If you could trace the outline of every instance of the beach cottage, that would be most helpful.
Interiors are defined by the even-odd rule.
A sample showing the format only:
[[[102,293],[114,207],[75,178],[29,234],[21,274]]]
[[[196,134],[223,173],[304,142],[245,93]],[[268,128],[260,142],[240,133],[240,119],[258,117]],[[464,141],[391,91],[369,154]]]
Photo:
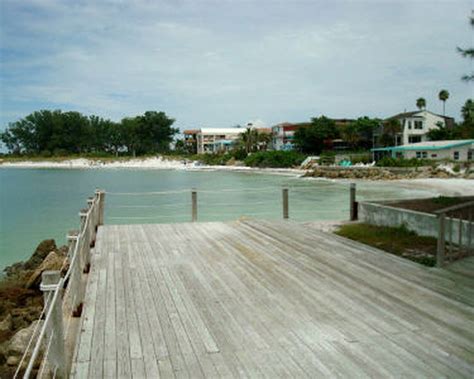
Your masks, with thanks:
[[[408,159],[413,158],[439,160],[468,161],[473,161],[474,149],[474,139],[470,139],[466,140],[455,140],[433,141],[429,141],[414,143],[406,145],[377,148],[371,150],[374,154],[374,159],[378,160],[385,156],[389,156],[395,158],[404,158]]]

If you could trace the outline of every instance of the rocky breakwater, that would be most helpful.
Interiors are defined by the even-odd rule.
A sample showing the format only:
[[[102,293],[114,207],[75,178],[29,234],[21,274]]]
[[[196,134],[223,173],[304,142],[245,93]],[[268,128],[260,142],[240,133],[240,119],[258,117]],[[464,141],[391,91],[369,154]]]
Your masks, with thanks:
[[[388,168],[382,167],[352,167],[342,168],[344,167],[315,166],[303,176],[308,177],[316,177],[332,179],[345,179],[378,180],[393,180],[408,179],[431,178],[445,178],[458,177],[458,176],[440,168],[427,167],[407,168],[396,168],[392,167]]]
[[[0,282],[0,378],[12,377],[26,348],[37,323],[43,321],[38,321],[43,305],[43,296],[39,288],[42,272],[46,270],[58,270],[62,268],[67,254],[67,246],[57,247],[54,240],[43,240],[32,255],[27,261],[14,264],[4,269],[5,275]]]

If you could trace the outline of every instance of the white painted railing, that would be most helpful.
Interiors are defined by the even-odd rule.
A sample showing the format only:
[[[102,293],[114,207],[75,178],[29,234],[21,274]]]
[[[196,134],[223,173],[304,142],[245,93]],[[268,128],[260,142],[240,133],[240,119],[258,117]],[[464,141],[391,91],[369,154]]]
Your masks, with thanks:
[[[91,247],[94,246],[96,234],[98,226],[103,224],[104,218],[104,211],[105,191],[96,190],[94,197],[88,198],[88,207],[79,213],[81,223],[79,231],[69,232],[68,239],[69,244],[68,255],[62,270],[56,271],[46,271],[42,273],[41,289],[44,293],[44,308],[40,318],[43,318],[42,323],[33,333],[15,374],[15,379],[23,374],[23,378],[40,377],[44,375],[57,378],[67,378],[69,374],[70,359],[72,352],[67,351],[67,346],[74,346],[74,343],[66,345],[66,339],[75,337],[69,335],[73,318],[80,316],[90,264]],[[61,272],[68,266],[65,276],[61,277]]]

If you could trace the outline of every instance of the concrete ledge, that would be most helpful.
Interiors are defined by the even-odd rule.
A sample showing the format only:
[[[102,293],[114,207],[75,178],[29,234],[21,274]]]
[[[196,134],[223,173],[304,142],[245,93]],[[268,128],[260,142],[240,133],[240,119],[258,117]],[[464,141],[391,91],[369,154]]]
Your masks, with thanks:
[[[398,227],[405,224],[408,229],[413,231],[422,236],[438,237],[438,219],[436,215],[404,209],[392,207],[388,205],[391,201],[385,201],[380,203],[370,202],[359,202],[359,217],[360,221],[374,225],[383,226]],[[452,242],[457,243],[459,239],[459,220],[452,219]],[[468,240],[468,221],[462,221],[462,244],[467,246]],[[451,218],[446,218],[446,233],[445,238],[449,241]]]

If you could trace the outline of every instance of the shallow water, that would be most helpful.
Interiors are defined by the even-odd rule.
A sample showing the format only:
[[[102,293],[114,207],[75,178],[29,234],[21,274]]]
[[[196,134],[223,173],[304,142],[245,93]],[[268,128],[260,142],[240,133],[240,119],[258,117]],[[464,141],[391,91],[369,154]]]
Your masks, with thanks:
[[[16,261],[27,259],[41,240],[54,237],[59,245],[64,243],[68,230],[77,229],[79,224],[78,211],[85,207],[87,197],[92,195],[96,188],[102,188],[109,192],[106,196],[106,223],[165,223],[191,221],[191,187],[198,190],[198,217],[200,221],[234,220],[240,217],[251,217],[269,219],[278,219],[282,217],[281,196],[281,186],[288,186],[290,195],[290,218],[303,221],[312,220],[340,220],[348,218],[349,202],[349,183],[297,178],[290,176],[243,172],[205,171],[107,169],[98,170],[83,169],[28,169],[0,168],[0,269]],[[429,195],[427,191],[405,189],[392,184],[361,182],[358,186],[358,200],[375,199],[402,198]],[[137,192],[163,192],[174,192],[162,194],[132,195]],[[133,193],[126,195],[120,195],[116,193]]]

